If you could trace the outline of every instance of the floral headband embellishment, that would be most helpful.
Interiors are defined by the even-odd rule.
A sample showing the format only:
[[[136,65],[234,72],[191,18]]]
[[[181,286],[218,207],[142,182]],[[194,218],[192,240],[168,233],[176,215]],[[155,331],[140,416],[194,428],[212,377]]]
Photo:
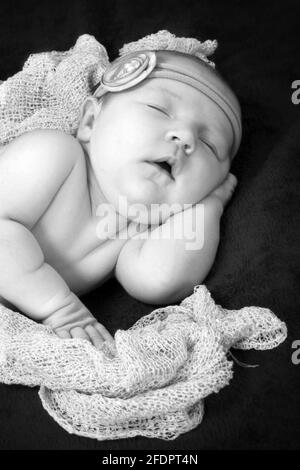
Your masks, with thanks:
[[[134,52],[123,57],[116,59],[108,68],[102,76],[100,85],[93,96],[99,98],[107,92],[118,92],[133,87],[148,77],[156,65],[156,53],[149,51],[144,51],[140,53]]]

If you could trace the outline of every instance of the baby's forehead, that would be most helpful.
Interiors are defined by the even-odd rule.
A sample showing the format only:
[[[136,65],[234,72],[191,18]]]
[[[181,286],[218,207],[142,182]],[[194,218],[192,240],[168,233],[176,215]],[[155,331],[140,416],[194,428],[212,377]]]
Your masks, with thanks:
[[[199,90],[187,84],[180,81],[175,80],[172,78],[153,78],[149,77],[136,87],[136,93],[140,96],[147,96],[153,93],[158,97],[163,97],[172,98],[172,101],[183,104],[187,103],[192,104],[196,101],[200,100],[204,98],[205,100],[205,95]]]

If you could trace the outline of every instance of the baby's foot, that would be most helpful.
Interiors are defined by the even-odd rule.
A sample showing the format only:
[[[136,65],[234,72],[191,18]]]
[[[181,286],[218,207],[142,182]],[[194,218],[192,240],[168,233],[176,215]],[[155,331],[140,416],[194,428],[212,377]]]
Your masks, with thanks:
[[[237,184],[237,178],[231,173],[229,173],[225,180],[211,193],[211,195],[217,197],[222,203],[224,207],[229,201],[230,200],[235,189]]]

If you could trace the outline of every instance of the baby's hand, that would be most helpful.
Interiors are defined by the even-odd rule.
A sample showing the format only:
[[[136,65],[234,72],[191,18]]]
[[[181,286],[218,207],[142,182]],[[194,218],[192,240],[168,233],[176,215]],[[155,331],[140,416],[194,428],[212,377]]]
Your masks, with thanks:
[[[237,179],[232,173],[228,173],[227,177],[226,178],[209,196],[213,196],[218,198],[224,206],[228,203],[231,198],[237,184]]]
[[[114,340],[112,336],[105,327],[94,319],[94,323],[89,324],[84,327],[78,326],[73,327],[66,325],[63,327],[58,329],[54,329],[55,333],[62,339],[73,338],[79,338],[84,339],[92,343],[96,348],[101,349],[105,341],[114,342]]]
[[[113,338],[103,325],[99,323],[91,313],[74,293],[71,292],[66,300],[62,302],[63,306],[46,317],[43,321],[43,323],[53,329],[56,334],[61,338],[65,339],[70,338],[80,338],[90,341],[95,347],[100,349],[105,341],[114,342]]]

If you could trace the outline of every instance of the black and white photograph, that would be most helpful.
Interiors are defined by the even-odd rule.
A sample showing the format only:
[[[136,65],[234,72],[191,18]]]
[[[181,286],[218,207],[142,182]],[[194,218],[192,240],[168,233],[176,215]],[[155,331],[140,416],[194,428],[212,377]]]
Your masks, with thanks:
[[[98,465],[118,465],[133,468],[143,465],[201,465],[205,451],[300,451],[300,360],[299,243],[300,117],[299,12],[297,0],[229,0],[123,1],[119,0],[27,1],[1,1],[0,31],[0,451],[69,451],[76,460],[76,450],[91,454]]]

